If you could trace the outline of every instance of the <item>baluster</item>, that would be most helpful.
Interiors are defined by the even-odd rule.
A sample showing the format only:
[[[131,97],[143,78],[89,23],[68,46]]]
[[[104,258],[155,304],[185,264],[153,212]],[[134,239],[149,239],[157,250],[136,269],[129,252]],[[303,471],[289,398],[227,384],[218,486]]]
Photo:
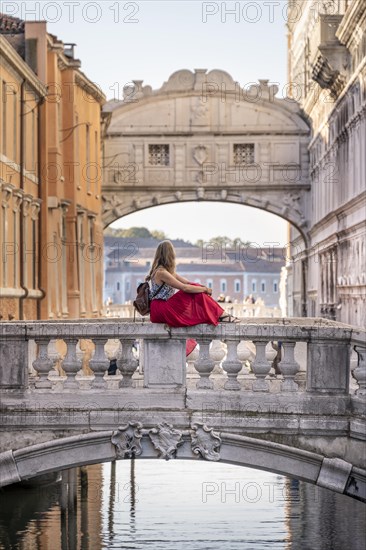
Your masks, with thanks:
[[[197,375],[194,365],[197,360],[198,360],[199,354],[199,350],[197,346],[193,349],[193,350],[187,357],[187,375]]]
[[[357,382],[359,387],[356,391],[357,396],[366,396],[366,347],[357,345],[353,347],[358,356],[358,362],[357,366],[352,373]]]
[[[284,352],[284,356],[281,360],[278,365],[281,372],[284,378],[284,380],[281,384],[282,391],[290,391],[288,392],[298,391],[299,387],[297,383],[294,380],[295,375],[299,372],[300,366],[295,359],[294,355],[296,342],[286,342],[283,344]]]
[[[132,377],[136,370],[138,366],[138,360],[133,356],[132,347],[135,339],[125,339],[121,341],[122,345],[122,350],[121,357],[117,361],[117,366],[121,373],[122,373],[123,377],[118,387],[133,387]]]
[[[225,357],[227,353],[226,348],[226,344],[219,340],[212,340],[210,348],[210,357],[214,360],[215,366],[213,372],[215,374],[222,374],[222,362]]]
[[[200,375],[200,379],[197,381],[196,386],[197,389],[213,389],[213,382],[208,378],[213,370],[215,365],[214,361],[210,358],[209,349],[210,344],[210,340],[198,340],[200,348],[199,353],[198,360],[195,361],[194,365],[196,370]]]
[[[67,352],[65,357],[62,363],[62,368],[65,372],[67,377],[66,381],[64,383],[64,388],[73,389],[79,389],[79,385],[75,378],[78,372],[81,367],[81,363],[79,361],[77,357],[77,351],[76,347],[78,342],[78,338],[73,338],[69,339],[63,338],[67,346]]]
[[[43,389],[52,387],[52,384],[50,380],[48,380],[48,374],[52,368],[53,364],[52,360],[48,357],[48,350],[49,338],[38,338],[34,340],[38,346],[39,351],[38,356],[33,362],[33,367],[37,372],[39,378],[35,381],[35,387]]]
[[[227,356],[225,360],[222,364],[223,368],[227,374],[228,378],[224,385],[224,390],[240,390],[241,387],[237,379],[238,374],[242,368],[242,364],[238,358],[237,352],[238,342],[234,340],[226,340],[228,349]]]
[[[94,372],[95,377],[92,383],[92,387],[95,388],[105,389],[107,386],[104,376],[109,367],[109,362],[106,356],[104,347],[107,341],[106,337],[105,339],[92,339],[95,344],[95,350],[94,354],[92,358],[89,362],[89,368]]]
[[[260,391],[269,392],[269,385],[265,378],[268,374],[271,368],[271,365],[266,358],[266,348],[267,342],[259,341],[253,341],[256,347],[256,354],[255,359],[252,364],[252,370],[256,377],[256,380],[253,382],[252,387],[253,391]]]
[[[53,364],[52,369],[49,375],[51,379],[55,382],[59,379],[59,372],[57,368],[58,364],[59,363],[61,359],[61,355],[58,351],[56,346],[57,340],[55,339],[51,339],[49,343],[48,350],[48,355],[51,360]]]
[[[244,341],[240,341],[238,346],[237,349],[237,355],[239,360],[242,364],[243,373],[247,375],[248,373],[249,375],[249,370],[246,364],[246,362],[250,359],[251,355],[251,352]]]

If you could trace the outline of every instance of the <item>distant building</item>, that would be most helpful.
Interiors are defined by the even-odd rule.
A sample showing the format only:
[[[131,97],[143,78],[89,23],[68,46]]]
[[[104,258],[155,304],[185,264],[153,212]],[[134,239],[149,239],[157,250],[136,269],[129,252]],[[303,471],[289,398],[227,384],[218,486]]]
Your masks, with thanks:
[[[186,242],[172,240],[177,252],[177,272],[191,282],[204,285],[213,289],[213,297],[218,298],[220,294],[230,297],[231,301],[242,302],[247,296],[251,295],[255,298],[261,298],[267,307],[279,307],[281,269],[285,264],[283,257],[282,250],[259,249],[251,247],[246,247],[237,253],[233,252],[217,251],[208,254],[200,248]],[[136,294],[137,285],[144,280],[149,271],[159,241],[155,239],[105,237],[105,278],[104,299],[105,303],[110,297],[114,304],[123,304],[133,300]]]
[[[81,62],[74,57],[74,44],[65,44],[54,35],[47,32],[47,23],[43,21],[24,21],[0,13],[0,50],[1,64],[0,83],[2,128],[0,134],[0,188],[2,196],[0,234],[0,315],[17,319],[95,317],[100,315],[102,303],[103,249],[103,233],[101,219],[101,144],[105,121],[108,117],[102,118],[101,108],[106,99],[100,89],[80,70]]]

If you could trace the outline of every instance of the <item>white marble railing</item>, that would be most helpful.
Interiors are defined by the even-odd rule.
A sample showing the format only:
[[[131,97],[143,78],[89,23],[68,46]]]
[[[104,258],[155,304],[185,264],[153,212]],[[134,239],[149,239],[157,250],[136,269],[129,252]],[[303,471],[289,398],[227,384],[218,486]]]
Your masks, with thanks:
[[[249,317],[258,317],[281,318],[281,310],[277,307],[268,307],[259,302],[254,304],[238,303],[220,303],[220,306],[228,313],[242,319]],[[103,309],[103,316],[110,318],[132,319],[134,316],[134,307],[131,303],[119,304],[107,306]]]
[[[249,320],[240,324],[200,325],[188,328],[172,328],[148,322],[119,322],[109,319],[63,322],[43,321],[31,322],[3,323],[0,327],[0,392],[48,391],[56,389],[73,391],[86,390],[110,390],[109,379],[118,380],[106,374],[111,360],[115,356],[119,373],[118,388],[143,386],[149,388],[184,388],[192,378],[198,390],[211,390],[217,388],[267,393],[275,388],[280,392],[296,392],[303,391],[319,394],[349,394],[351,370],[357,396],[366,395],[366,358],[365,331],[323,319],[270,319]],[[186,360],[185,347],[187,338],[194,338],[200,346]],[[357,354],[357,361],[352,369],[350,357],[353,348]],[[274,348],[280,343],[281,358]],[[30,359],[32,350],[36,357]]]

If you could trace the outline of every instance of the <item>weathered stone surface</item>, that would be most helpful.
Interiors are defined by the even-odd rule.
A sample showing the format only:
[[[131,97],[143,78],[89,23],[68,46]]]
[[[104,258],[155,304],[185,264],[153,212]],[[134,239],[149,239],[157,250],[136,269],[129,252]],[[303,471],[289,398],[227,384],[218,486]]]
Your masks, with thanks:
[[[308,352],[307,391],[331,394],[332,393],[348,393],[349,385],[349,353],[350,355],[349,347],[343,345],[336,338],[332,343],[320,341],[308,343]]]
[[[114,337],[120,340],[135,369],[137,362],[130,349],[136,337],[145,344],[144,375],[136,371],[130,377],[136,387],[112,387],[108,376],[105,388],[92,388],[93,377],[76,377],[80,388],[65,390],[50,377],[51,388],[34,388],[34,384],[1,391],[0,452],[14,451],[14,459],[20,477],[38,475],[71,466],[129,456],[122,440],[119,455],[110,440],[117,427],[141,423],[141,447],[143,456],[156,458],[158,454],[168,457],[198,458],[193,451],[208,458],[268,469],[315,482],[323,459],[341,459],[356,468],[364,468],[365,409],[363,396],[348,394],[349,362],[348,352],[350,345],[361,340],[365,334],[335,322],[304,319],[254,320],[242,325],[211,326],[205,325],[175,329],[149,323],[117,323],[113,320],[103,321],[38,322],[6,323],[0,327],[0,344],[9,344],[15,348],[25,342],[25,334],[44,342],[51,338],[76,342],[81,338],[97,339],[101,342]],[[296,341],[308,348],[307,365],[308,387],[292,393],[281,391],[282,376],[268,376],[265,380],[267,392],[254,392],[250,389],[256,373],[237,373],[237,344],[242,341],[259,341],[263,349],[270,340],[282,340],[291,350]],[[224,389],[225,372],[213,373],[209,363],[204,365],[203,373],[210,376],[210,389],[193,389],[199,375],[186,378],[185,341],[191,337],[200,341],[209,362],[209,345],[212,339],[231,342],[231,360],[237,382],[235,392]],[[209,425],[207,433],[203,427],[193,449],[190,444],[193,426]],[[211,429],[223,440],[219,448],[210,448]],[[98,359],[105,367],[104,350],[101,344]],[[29,366],[26,360],[21,367],[25,373]],[[6,372],[7,365],[0,363],[0,371]],[[17,476],[10,460],[11,476]]]
[[[27,343],[25,340],[20,329],[18,338],[13,338],[6,335],[3,337],[0,336],[0,389],[11,389],[15,388],[22,389],[26,389],[28,382],[28,367],[27,363],[28,355]]]
[[[321,467],[317,481],[317,485],[321,486],[340,493],[344,492],[353,465],[339,458],[324,458]]]
[[[184,387],[186,378],[185,341],[179,340],[174,340],[164,343],[164,347],[165,351],[163,353],[160,343],[150,340],[144,340],[144,386],[150,388],[167,388]]]
[[[2,486],[18,482],[21,479],[13,455],[13,451],[9,450],[2,453],[0,453],[0,486]]]

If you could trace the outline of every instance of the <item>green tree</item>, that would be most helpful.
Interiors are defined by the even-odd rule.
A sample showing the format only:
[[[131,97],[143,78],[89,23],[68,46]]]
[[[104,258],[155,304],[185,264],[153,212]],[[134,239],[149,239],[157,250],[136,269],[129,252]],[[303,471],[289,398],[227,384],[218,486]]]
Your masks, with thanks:
[[[165,232],[164,232],[160,230],[152,230],[151,232],[151,236],[156,239],[160,241],[164,240],[168,238]]]
[[[233,248],[240,246],[249,246],[251,241],[244,241],[239,237],[232,239],[226,236],[216,236],[208,240],[198,239],[195,244],[195,246],[202,247],[205,243],[216,244],[220,247]]]

